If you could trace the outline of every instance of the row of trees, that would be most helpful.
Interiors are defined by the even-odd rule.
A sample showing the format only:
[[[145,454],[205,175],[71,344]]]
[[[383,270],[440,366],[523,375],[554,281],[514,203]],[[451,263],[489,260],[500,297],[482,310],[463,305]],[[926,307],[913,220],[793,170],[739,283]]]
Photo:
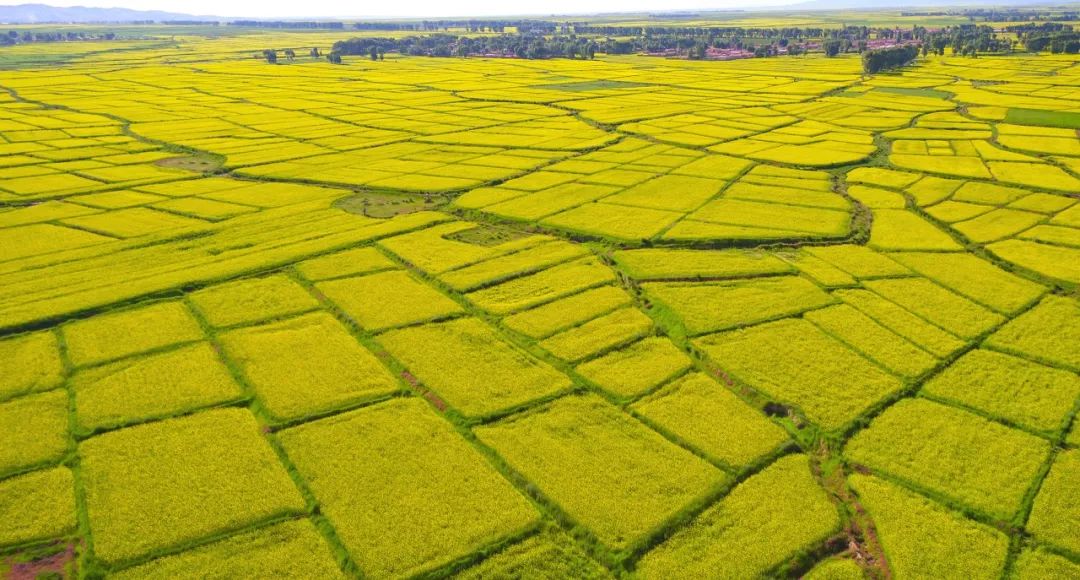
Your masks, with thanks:
[[[115,33],[110,32],[97,34],[79,31],[54,32],[25,30],[21,32],[16,30],[11,30],[6,34],[0,33],[0,45],[9,46],[17,44],[76,41],[112,40],[117,37]]]
[[[309,21],[266,21],[244,20],[237,20],[227,23],[231,26],[282,29],[323,29],[340,30],[345,28],[345,24],[341,22]]]
[[[1014,43],[1011,39],[999,38],[992,27],[984,25],[962,25],[947,27],[931,31],[925,29],[917,36],[922,43],[924,55],[930,54],[945,55],[945,48],[950,48],[953,55],[975,56],[979,53],[998,53],[1011,52],[1014,47]]]
[[[342,55],[337,52],[331,52],[323,55],[317,47],[312,47],[308,54],[311,59],[319,59],[323,57],[332,64],[342,64]],[[255,55],[255,58],[260,58],[265,59],[268,64],[277,64],[279,60],[277,49],[265,49],[260,53]],[[372,46],[370,52],[370,56],[371,60],[383,60],[385,57],[384,52]],[[290,62],[294,61],[297,56],[295,51],[291,49],[287,49],[283,51],[284,58]]]
[[[1065,31],[1031,35],[1026,37],[1024,41],[1027,49],[1031,51],[1039,51],[1048,50],[1052,53],[1057,54],[1076,54],[1080,53],[1080,33],[1071,31]]]
[[[366,55],[377,61],[387,52],[416,56],[452,57],[489,56],[531,59],[562,58],[593,59],[597,53],[678,55],[693,59],[717,58],[768,57],[781,54],[798,55],[819,47],[827,57],[855,51],[863,55],[867,67],[876,71],[906,63],[921,54],[944,55],[947,47],[953,54],[975,56],[980,53],[1012,52],[1017,42],[1009,38],[1000,38],[991,26],[966,24],[935,29],[916,26],[909,29],[847,26],[832,30],[793,28],[761,29],[682,27],[631,27],[640,35],[620,38],[531,33],[507,33],[484,36],[467,36],[439,33],[399,37],[361,37],[336,42],[327,58],[339,61],[342,55]],[[1067,24],[1043,23],[1016,26],[1017,32],[1030,50],[1046,50],[1075,53],[1080,50],[1080,40]],[[477,21],[422,21],[419,26],[462,24],[478,27]],[[565,22],[559,28],[569,27],[586,28]],[[738,32],[734,37],[721,36],[725,32]],[[486,25],[497,27],[505,23],[493,22]],[[606,30],[622,27],[597,27]],[[534,24],[533,20],[516,23]]]
[[[472,33],[503,33],[512,28],[521,33],[553,34],[563,29],[578,25],[569,23],[558,24],[550,21],[526,20],[482,20],[471,19],[467,20],[428,20],[404,22],[398,21],[366,22],[357,22],[352,25],[354,29],[361,30],[384,31],[401,31],[446,32],[452,29],[463,29]]]
[[[463,57],[475,55],[510,56],[529,59],[562,58],[594,58],[599,49],[599,44],[588,38],[512,34],[482,37],[464,37],[446,34],[435,34],[422,36],[411,36],[397,39],[380,37],[354,38],[333,44],[333,52],[344,55],[371,55],[373,50],[380,54],[391,51],[414,56]]]
[[[920,48],[916,45],[904,45],[866,51],[862,53],[862,61],[864,73],[873,74],[881,71],[906,65],[912,62],[919,56]]]

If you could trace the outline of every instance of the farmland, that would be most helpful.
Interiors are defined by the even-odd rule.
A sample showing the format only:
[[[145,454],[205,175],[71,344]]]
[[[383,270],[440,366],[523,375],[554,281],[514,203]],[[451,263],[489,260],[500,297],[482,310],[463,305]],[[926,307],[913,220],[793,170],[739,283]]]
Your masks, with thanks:
[[[0,577],[546,577],[1070,578],[1080,573],[1080,207],[1080,57],[1046,52],[921,56],[908,67],[866,75],[855,52],[719,60],[614,54],[583,58],[430,58],[389,51],[383,59],[345,54],[342,65],[306,55],[369,32],[250,29],[238,32],[146,26],[129,38],[0,46],[0,141]],[[740,26],[819,24],[817,16],[747,16]],[[913,23],[910,17],[855,13],[859,22]],[[263,50],[293,51],[272,65]]]

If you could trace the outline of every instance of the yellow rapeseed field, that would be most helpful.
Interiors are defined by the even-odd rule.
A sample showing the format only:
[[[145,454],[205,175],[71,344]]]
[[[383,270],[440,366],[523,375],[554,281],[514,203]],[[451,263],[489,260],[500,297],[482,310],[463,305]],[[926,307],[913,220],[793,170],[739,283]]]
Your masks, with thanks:
[[[989,13],[961,8],[943,13],[877,11],[592,15],[498,28],[496,21],[369,23],[374,29],[181,24],[15,25],[0,52],[0,578],[865,578],[1072,578],[1080,575],[1080,72],[1071,7]],[[895,42],[928,48],[906,66],[871,74],[860,67],[859,41],[826,58],[829,39],[853,35],[875,48]],[[505,54],[431,57],[408,54],[458,34],[452,53],[511,38],[525,27],[537,28]],[[998,41],[999,52],[935,50],[934,43],[973,34]],[[654,54],[613,54],[625,47],[661,45],[689,27],[697,45]],[[536,58],[540,43],[581,47],[575,58]],[[1039,53],[1026,49],[1044,33],[1062,40]]]

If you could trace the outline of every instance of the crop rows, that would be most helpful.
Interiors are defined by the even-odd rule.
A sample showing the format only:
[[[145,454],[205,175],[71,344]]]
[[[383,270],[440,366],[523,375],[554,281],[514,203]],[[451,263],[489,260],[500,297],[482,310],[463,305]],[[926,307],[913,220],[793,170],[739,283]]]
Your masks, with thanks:
[[[1063,57],[931,58],[898,74],[861,78],[851,58],[756,59],[726,63],[654,61],[661,74],[631,59],[545,62],[398,58],[334,68],[318,62],[275,67],[230,57],[251,43],[230,37],[197,64],[165,48],[136,51],[122,72],[109,55],[89,55],[61,70],[28,68],[0,73],[0,152],[0,522],[0,568],[67,557],[67,574],[86,577],[275,576],[291,572],[317,577],[544,576],[1072,577],[1080,567],[1077,512],[1080,285],[1080,139],[1070,130],[1019,123],[1009,110],[1075,111],[1080,68]],[[382,218],[367,211],[387,196],[415,202]],[[182,169],[189,159],[209,160],[217,174]],[[589,80],[618,77],[620,88],[587,88]]]

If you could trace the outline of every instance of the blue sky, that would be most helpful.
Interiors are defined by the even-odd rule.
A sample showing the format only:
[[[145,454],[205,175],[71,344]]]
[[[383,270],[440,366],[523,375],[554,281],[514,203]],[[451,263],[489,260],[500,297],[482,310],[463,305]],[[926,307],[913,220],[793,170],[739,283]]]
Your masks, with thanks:
[[[43,0],[0,1],[3,6],[35,1],[56,6],[76,6],[120,7],[144,10],[162,10],[192,14],[203,14],[225,16],[251,16],[280,18],[313,16],[328,17],[429,17],[450,16],[574,14],[608,12],[640,12],[662,10],[695,10],[761,7],[790,4],[797,0],[635,0],[460,0],[455,2],[427,0],[393,0],[384,2],[332,0],[307,0],[300,2],[271,2],[247,0],[220,1],[206,0],[85,0],[70,2]]]

